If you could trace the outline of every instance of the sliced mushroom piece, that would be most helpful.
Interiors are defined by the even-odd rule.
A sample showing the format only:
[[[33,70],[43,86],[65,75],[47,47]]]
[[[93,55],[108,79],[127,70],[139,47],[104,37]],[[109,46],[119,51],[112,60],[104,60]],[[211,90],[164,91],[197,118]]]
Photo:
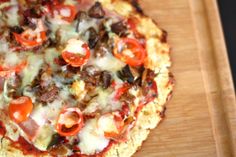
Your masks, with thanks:
[[[101,80],[102,86],[105,90],[106,89],[111,85],[111,81],[112,77],[110,73],[107,71],[103,71],[101,75]]]
[[[98,44],[98,45],[95,50],[94,53],[94,57],[97,57],[95,58],[100,57],[106,56],[104,55],[108,53],[109,53],[109,49],[106,45],[105,43],[102,43]]]
[[[87,30],[89,34],[89,38],[88,41],[90,49],[96,48],[95,47],[99,39],[98,33],[96,31],[93,27],[91,27]]]
[[[99,19],[104,17],[105,16],[105,12],[102,7],[102,4],[99,2],[95,2],[95,4],[89,9],[88,14],[90,17],[95,18],[99,18]]]
[[[111,26],[112,33],[113,32],[122,37],[126,36],[127,34],[127,28],[124,22],[125,21],[120,21],[116,23],[113,23]]]
[[[140,71],[138,69],[131,67],[128,65],[126,65],[122,70],[117,72],[118,77],[124,81],[127,81],[129,83],[135,83],[135,82],[141,75]]]

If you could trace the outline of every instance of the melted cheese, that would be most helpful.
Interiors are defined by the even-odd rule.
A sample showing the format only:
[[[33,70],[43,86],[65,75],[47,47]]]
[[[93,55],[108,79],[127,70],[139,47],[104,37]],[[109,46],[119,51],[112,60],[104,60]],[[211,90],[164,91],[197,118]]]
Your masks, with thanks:
[[[7,67],[9,67],[17,65],[19,63],[20,63],[21,60],[20,59],[18,55],[16,54],[18,53],[15,53],[9,52],[5,57],[4,65]]]
[[[9,44],[4,40],[0,40],[0,46],[1,44],[0,49],[0,54],[3,54],[10,51],[9,48]]]
[[[40,105],[36,107],[35,107],[32,113],[31,112],[31,117],[39,126],[43,126],[44,125],[46,121],[47,113],[48,108],[46,107],[44,107]]]
[[[88,64],[94,65],[101,69],[101,70],[105,70],[110,71],[115,73],[116,72],[122,69],[125,65],[126,64],[113,56],[111,54],[107,53],[104,57],[98,58],[92,58],[90,59]]]
[[[76,38],[80,35],[75,31],[75,27],[72,25],[62,25],[64,26],[59,28],[60,40],[61,43],[67,43],[68,40],[74,38]]]
[[[11,4],[12,4],[11,8],[6,12],[7,18],[7,22],[8,26],[14,26],[19,25],[19,18],[18,9],[19,11],[18,7],[17,2],[16,0],[11,0]]]
[[[97,129],[95,129],[97,126],[97,121],[96,119],[92,119],[87,121],[84,127],[80,132],[78,136],[79,136],[80,141],[79,145],[78,145],[82,153],[88,155],[92,155],[99,152],[103,151],[108,145],[109,144],[109,140],[104,137],[103,132],[102,132]]]
[[[69,43],[67,44],[65,49],[62,51],[66,51],[72,53],[76,53],[77,55],[77,53],[82,55],[86,55],[84,54],[86,53],[84,47],[83,49],[83,45],[86,43],[80,40],[75,39],[71,39],[67,42]]]
[[[45,53],[44,58],[47,64],[49,64],[52,69],[56,71],[57,69],[58,71],[59,67],[58,65],[54,63],[54,60],[56,57],[57,59],[60,54],[55,48],[49,48],[45,50]]]
[[[85,32],[91,27],[92,27],[96,30],[98,30],[98,27],[97,20],[93,19],[88,19],[80,21],[79,25],[78,29],[79,27],[79,33],[81,36],[82,37],[83,37]]]
[[[43,151],[47,150],[47,148],[49,144],[51,141],[53,134],[55,134],[55,132],[54,132],[52,127],[49,125],[45,125],[40,128],[39,133],[38,135],[34,141],[34,146],[40,150],[44,150]]]
[[[105,132],[109,132],[118,133],[118,130],[115,123],[114,119],[114,115],[110,114],[106,114],[102,116],[101,116],[98,121],[98,125],[99,129],[104,131]]]
[[[115,101],[114,98],[114,97],[116,93],[115,91],[113,92],[112,93],[106,90],[104,90],[100,88],[98,88],[97,91],[98,94],[99,92],[99,95],[90,101],[86,108],[83,112],[87,114],[95,112],[96,110],[100,110],[104,113],[121,109],[121,103],[119,101]]]
[[[31,83],[38,74],[40,69],[43,64],[43,59],[42,55],[31,54],[30,56],[29,54],[28,60],[27,58],[28,63],[27,67],[23,70],[23,74],[22,87],[23,87]]]

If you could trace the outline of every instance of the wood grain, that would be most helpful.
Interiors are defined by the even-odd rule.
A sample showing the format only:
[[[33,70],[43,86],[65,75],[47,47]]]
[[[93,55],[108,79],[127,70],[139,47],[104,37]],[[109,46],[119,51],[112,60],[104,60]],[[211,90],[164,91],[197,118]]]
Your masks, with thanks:
[[[158,22],[160,26],[169,32],[169,42],[172,47],[172,56],[173,66],[172,71],[174,74],[177,82],[174,92],[174,96],[166,108],[168,108],[166,118],[155,130],[153,130],[141,150],[136,153],[134,157],[173,157],[177,156],[186,157],[231,157],[236,155],[236,109],[235,94],[231,77],[227,54],[220,21],[216,0],[140,0],[146,14]]]

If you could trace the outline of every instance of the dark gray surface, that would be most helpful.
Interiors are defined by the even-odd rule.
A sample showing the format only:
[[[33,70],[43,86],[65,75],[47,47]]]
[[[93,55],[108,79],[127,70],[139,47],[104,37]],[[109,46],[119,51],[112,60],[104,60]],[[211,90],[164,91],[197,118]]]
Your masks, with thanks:
[[[234,79],[234,84],[236,89],[236,0],[218,0],[219,7],[221,15],[221,18],[223,26],[226,42],[227,47],[229,56],[229,58],[231,65],[232,72]]]

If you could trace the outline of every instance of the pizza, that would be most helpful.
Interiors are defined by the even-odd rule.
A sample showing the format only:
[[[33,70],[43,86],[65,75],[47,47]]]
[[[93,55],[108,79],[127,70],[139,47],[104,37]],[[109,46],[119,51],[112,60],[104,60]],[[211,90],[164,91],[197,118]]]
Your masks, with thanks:
[[[173,76],[170,72],[170,47],[167,42],[167,32],[158,27],[156,23],[144,14],[140,6],[136,0],[0,0],[0,129],[1,147],[0,157],[39,156],[92,157],[98,156],[111,157],[125,157],[132,156],[139,148],[147,137],[151,129],[155,128],[164,117],[166,109],[165,105],[172,95],[174,81]]]

